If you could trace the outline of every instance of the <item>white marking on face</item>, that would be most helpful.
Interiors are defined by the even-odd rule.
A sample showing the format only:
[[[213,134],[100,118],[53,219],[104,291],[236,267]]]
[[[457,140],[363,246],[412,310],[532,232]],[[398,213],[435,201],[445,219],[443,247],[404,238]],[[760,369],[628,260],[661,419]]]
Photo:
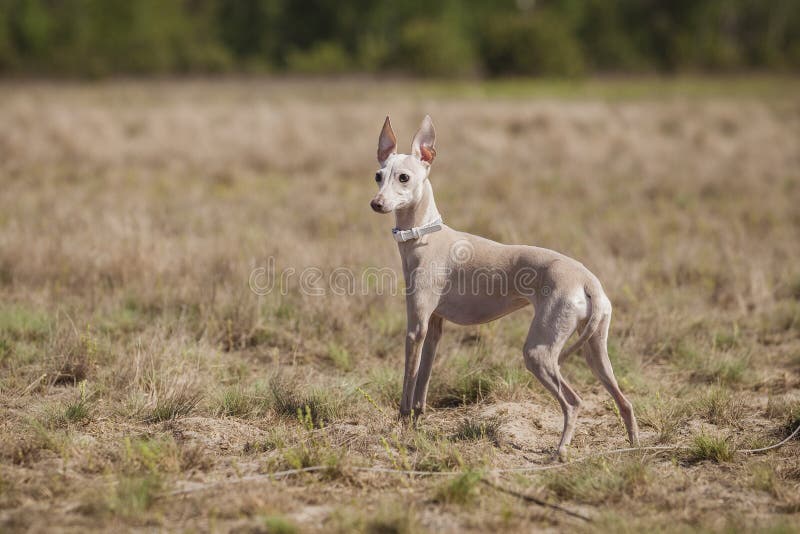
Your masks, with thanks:
[[[386,213],[399,209],[405,208],[412,205],[419,200],[422,190],[422,184],[427,177],[427,169],[416,157],[403,154],[393,154],[385,161],[383,166],[376,175],[376,181],[379,189],[375,199],[381,199]]]

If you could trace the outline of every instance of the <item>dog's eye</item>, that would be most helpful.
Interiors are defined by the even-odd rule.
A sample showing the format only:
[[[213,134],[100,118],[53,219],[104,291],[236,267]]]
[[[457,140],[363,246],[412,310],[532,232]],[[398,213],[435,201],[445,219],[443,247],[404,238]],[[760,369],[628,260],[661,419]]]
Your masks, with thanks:
[[[382,179],[382,176],[380,172],[379,172],[375,174],[375,181],[379,183]]]
[[[404,174],[400,174],[398,178],[400,182],[404,183],[409,181],[409,177],[407,174],[403,173]]]

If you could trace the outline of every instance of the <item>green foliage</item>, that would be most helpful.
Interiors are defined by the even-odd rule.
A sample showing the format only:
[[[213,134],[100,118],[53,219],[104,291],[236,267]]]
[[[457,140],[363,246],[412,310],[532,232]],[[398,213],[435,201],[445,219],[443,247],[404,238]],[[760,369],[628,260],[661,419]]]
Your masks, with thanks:
[[[467,39],[460,29],[452,23],[445,20],[416,19],[410,22],[402,29],[400,42],[398,62],[407,68],[412,73],[424,76],[454,76],[468,74],[475,70],[476,61],[472,43]]]
[[[142,74],[219,71],[227,69],[331,74],[355,70],[399,70],[423,76],[458,76],[481,71],[494,75],[527,75],[572,76],[587,71],[647,71],[767,69],[792,70],[800,69],[800,4],[791,0],[711,0],[703,2],[643,2],[635,0],[541,0],[536,2],[460,0],[432,3],[413,0],[389,4],[361,0],[292,2],[288,0],[136,0],[112,3],[105,0],[0,0],[0,71],[95,76],[123,73]]]
[[[341,45],[335,42],[317,42],[313,47],[306,51],[293,51],[288,54],[287,59],[287,65],[288,69],[299,73],[320,74],[332,74],[345,72],[351,69],[351,65],[352,61]]]
[[[553,13],[544,12],[522,17],[514,13],[490,20],[484,30],[482,37],[482,48],[488,70],[493,74],[534,75],[561,75],[570,76],[580,74],[584,71],[584,59],[578,42],[574,34],[561,17]]]
[[[19,70],[62,73],[93,76],[120,73],[142,74],[176,72],[191,70],[215,70],[226,66],[229,61],[227,52],[214,37],[208,2],[189,3],[176,1],[138,0],[127,2],[107,2],[103,0],[66,0],[62,2],[44,2],[40,0],[1,0],[0,4],[7,4],[9,16],[5,30],[10,36],[10,52],[0,52],[0,66],[3,54],[16,58]],[[0,29],[0,44],[4,32]]]

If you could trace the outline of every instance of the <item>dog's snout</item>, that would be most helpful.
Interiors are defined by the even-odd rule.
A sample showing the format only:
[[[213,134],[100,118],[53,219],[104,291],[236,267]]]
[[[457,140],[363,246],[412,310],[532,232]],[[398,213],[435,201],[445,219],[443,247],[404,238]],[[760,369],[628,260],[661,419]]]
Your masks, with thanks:
[[[371,207],[374,211],[379,212],[383,212],[384,208],[384,203],[382,199],[376,198],[369,203]]]

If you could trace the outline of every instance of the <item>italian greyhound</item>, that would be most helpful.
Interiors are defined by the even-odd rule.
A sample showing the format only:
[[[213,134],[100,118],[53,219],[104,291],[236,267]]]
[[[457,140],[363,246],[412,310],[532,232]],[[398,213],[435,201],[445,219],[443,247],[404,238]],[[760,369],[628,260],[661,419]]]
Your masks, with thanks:
[[[377,156],[380,167],[375,176],[379,191],[370,204],[375,213],[395,213],[396,226],[392,232],[398,244],[406,286],[407,331],[405,347],[405,367],[400,412],[401,417],[415,416],[424,412],[431,370],[445,320],[461,325],[474,325],[489,322],[529,305],[534,307],[535,312],[523,350],[525,365],[557,400],[563,412],[564,424],[557,452],[562,461],[573,436],[581,399],[561,375],[560,366],[566,357],[586,345],[585,358],[590,368],[614,399],[624,422],[631,445],[638,446],[638,428],[631,404],[621,391],[613,372],[607,349],[607,340],[612,310],[610,302],[596,276],[579,262],[552,250],[532,246],[503,244],[452,229],[443,223],[435,202],[429,174],[436,155],[434,126],[430,116],[426,116],[413,139],[410,155],[397,153],[397,140],[387,116],[379,137]],[[580,326],[581,330],[576,341],[565,350],[565,343]]]

